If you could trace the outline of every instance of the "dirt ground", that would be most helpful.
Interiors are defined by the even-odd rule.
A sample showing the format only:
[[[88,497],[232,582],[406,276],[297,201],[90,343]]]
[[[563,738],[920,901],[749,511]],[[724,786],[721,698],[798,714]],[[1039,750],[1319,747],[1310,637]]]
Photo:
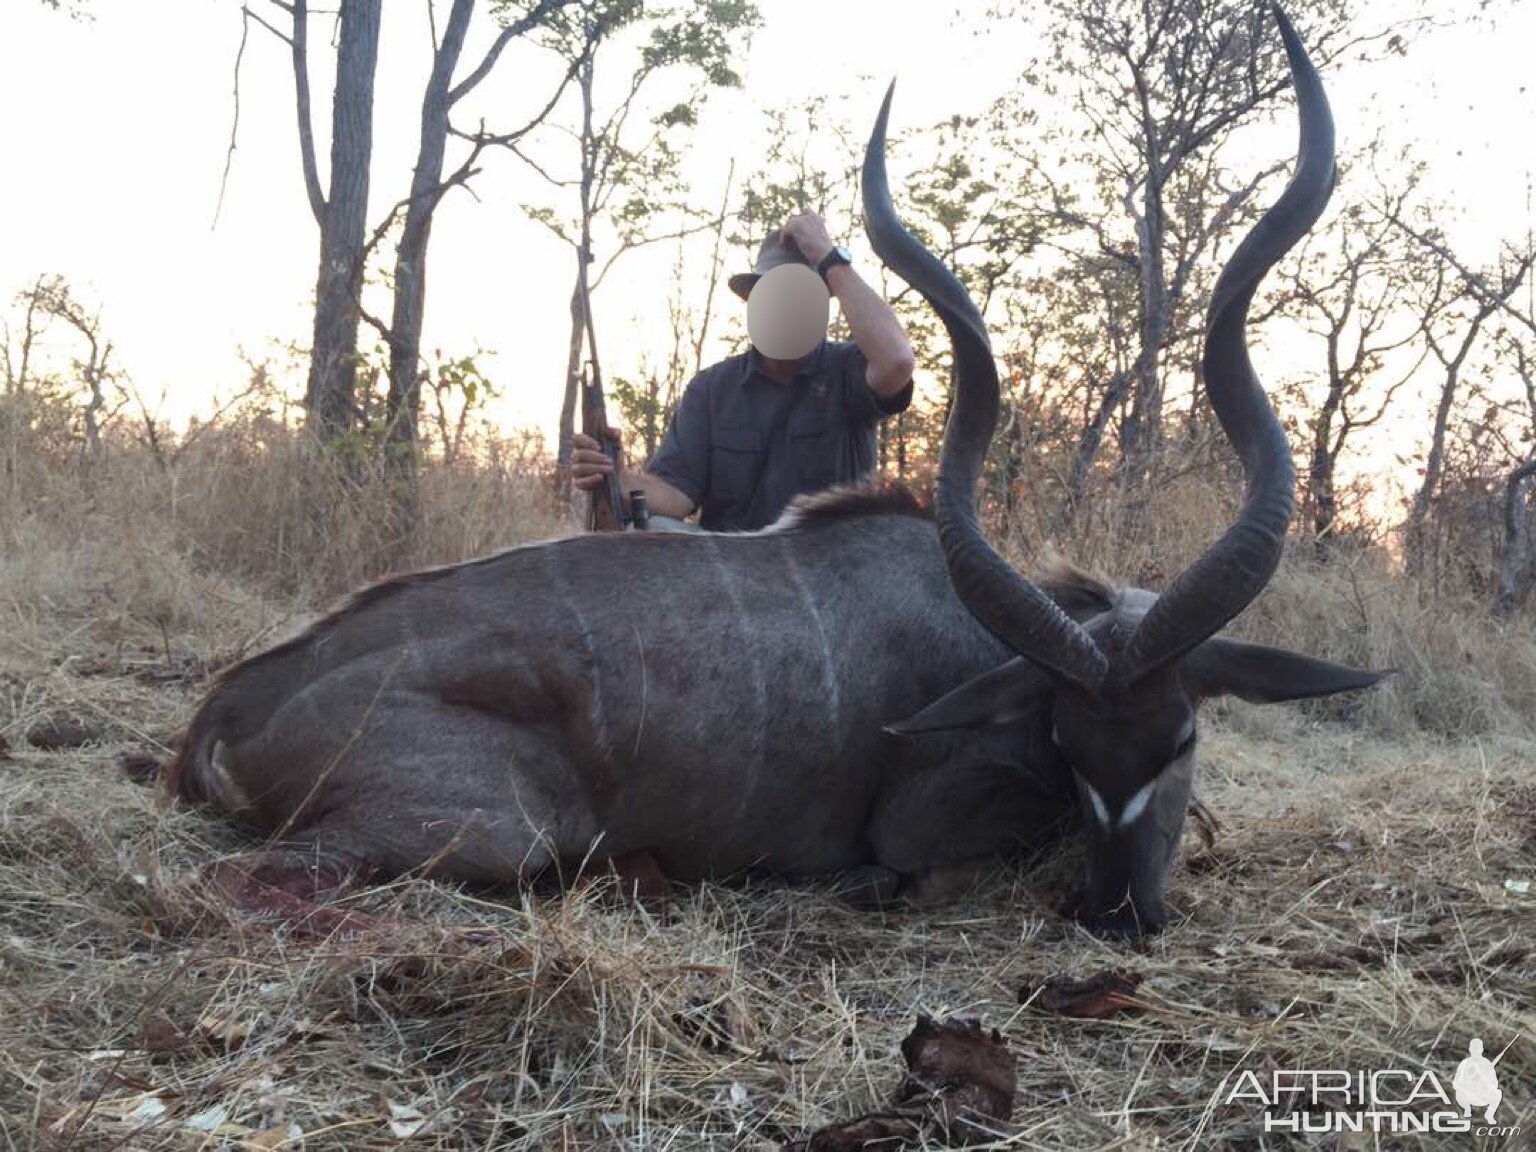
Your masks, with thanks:
[[[239,914],[204,897],[189,881],[201,863],[249,845],[200,813],[169,807],[120,769],[122,754],[157,754],[189,714],[214,657],[172,659],[142,634],[110,644],[63,612],[55,622],[28,617],[0,648],[0,1004],[0,1134],[9,1148],[286,1148],[769,1149],[881,1103],[903,1070],[897,1047],[918,1013],[979,1018],[1002,1032],[1017,1059],[1016,1132],[990,1147],[1072,1149],[1487,1148],[1535,1146],[1536,1118],[1536,744],[1522,737],[1388,742],[1294,708],[1228,707],[1208,717],[1198,793],[1220,824],[1210,842],[1191,823],[1173,900],[1184,918],[1158,938],[1136,945],[1095,940],[1056,914],[1079,865],[1073,851],[996,872],[964,897],[933,911],[859,914],[820,889],[706,886],[679,891],[668,923],[618,905],[601,889],[526,901],[414,880],[366,892],[347,905],[403,921],[392,929],[320,938]],[[1225,1100],[1243,1070],[1431,1068],[1446,1085],[1474,1035],[1502,1057],[1500,1124],[1525,1128],[1523,1136],[1265,1134],[1259,1105]],[[1119,968],[1143,978],[1128,1010],[1104,1019],[1073,1019],[1044,1010],[1030,992],[1051,976],[1085,976]]]

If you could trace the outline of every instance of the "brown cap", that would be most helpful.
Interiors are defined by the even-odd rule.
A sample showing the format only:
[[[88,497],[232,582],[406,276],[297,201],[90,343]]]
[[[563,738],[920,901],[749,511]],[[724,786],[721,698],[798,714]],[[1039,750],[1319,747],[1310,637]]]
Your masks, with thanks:
[[[779,230],[775,230],[763,242],[758,254],[755,270],[751,272],[739,273],[728,278],[728,286],[737,296],[744,300],[748,298],[752,288],[761,276],[774,268],[788,264],[811,265],[792,243],[787,244],[782,241]]]

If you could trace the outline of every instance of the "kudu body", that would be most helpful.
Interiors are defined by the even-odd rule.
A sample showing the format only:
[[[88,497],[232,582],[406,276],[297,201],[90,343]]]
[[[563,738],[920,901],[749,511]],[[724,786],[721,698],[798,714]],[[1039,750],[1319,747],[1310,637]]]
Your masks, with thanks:
[[[965,845],[941,842],[927,795],[949,789],[948,780],[916,769],[932,753],[894,740],[881,729],[1009,656],[954,597],[931,519],[904,496],[857,491],[813,500],[771,529],[743,535],[640,533],[584,536],[519,547],[486,559],[411,575],[367,589],[294,640],[232,668],[194,718],[176,769],[182,792],[238,816],[303,859],[391,874],[421,869],[474,882],[511,882],[554,864],[574,869],[583,859],[649,853],[668,876],[687,879],[761,866],[792,875],[824,874],[879,860],[905,874]],[[972,739],[952,743],[982,783],[990,772],[1021,796],[1006,819],[992,806],[983,820],[1007,841],[1060,817],[1071,791],[1059,775],[1052,803],[1023,805],[1030,781],[1015,769],[989,766]]]
[[[1332,185],[1332,132],[1321,87],[1290,26],[1280,17],[1303,117],[1298,177],[1224,270],[1211,311],[1204,374],[1213,406],[1249,475],[1249,497],[1237,524],[1163,594],[1107,587],[1070,572],[1032,585],[988,547],[975,521],[974,492],[1000,398],[983,320],[952,274],[900,227],[890,203],[883,162],[888,95],[865,161],[865,211],[876,252],[935,306],[953,340],[957,382],[935,501],[938,529],[907,497],[854,490],[811,499],[767,531],[738,535],[637,534],[566,539],[393,580],[364,591],[299,637],[226,672],[194,719],[170,779],[186,796],[209,801],[273,837],[271,852],[308,867],[395,874],[421,870],[474,882],[503,883],[596,858],[646,855],[677,879],[762,867],[795,876],[862,867],[907,876],[1040,843],[1080,810],[1091,844],[1083,918],[1113,932],[1161,926],[1168,914],[1163,895],[1191,795],[1195,707],[1210,694],[1274,701],[1365,687],[1379,676],[1213,635],[1261,590],[1277,563],[1293,496],[1289,448],[1248,362],[1244,336],[1247,302],[1263,273],[1312,225]]]

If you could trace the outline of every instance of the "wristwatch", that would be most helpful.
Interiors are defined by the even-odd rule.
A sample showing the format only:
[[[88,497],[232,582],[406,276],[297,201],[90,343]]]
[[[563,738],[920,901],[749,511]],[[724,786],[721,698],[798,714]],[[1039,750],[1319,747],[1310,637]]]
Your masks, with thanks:
[[[840,245],[835,245],[821,260],[816,267],[816,271],[825,281],[831,268],[838,265],[852,265],[852,256],[848,249]]]

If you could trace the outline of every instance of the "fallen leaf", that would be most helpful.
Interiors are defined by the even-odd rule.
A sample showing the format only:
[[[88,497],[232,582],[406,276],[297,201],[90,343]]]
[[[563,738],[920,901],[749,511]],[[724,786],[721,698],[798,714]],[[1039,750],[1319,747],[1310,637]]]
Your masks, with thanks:
[[[1053,976],[1037,987],[1022,988],[1018,1000],[1052,1014],[1081,1019],[1101,1019],[1123,1012],[1142,1011],[1144,1006],[1133,998],[1143,979],[1139,974],[1123,970],[1103,970],[1083,980],[1072,980],[1064,976]]]
[[[182,1030],[164,1014],[157,1012],[146,1019],[141,1028],[141,1041],[143,1048],[149,1052],[152,1058],[165,1059],[186,1051],[190,1047],[188,1038]]]
[[[977,1020],[939,1022],[922,1015],[900,1047],[908,1068],[889,1108],[825,1127],[785,1147],[800,1152],[852,1152],[874,1147],[891,1151],[930,1145],[936,1141],[954,1148],[986,1143],[1008,1136],[1017,1082],[1013,1056],[998,1031],[986,1032]]]
[[[913,1031],[902,1041],[901,1050],[910,1070],[896,1094],[896,1102],[943,1097],[945,1115],[968,1113],[983,1117],[1005,1120],[1012,1115],[1016,1080],[1013,1056],[998,1031],[986,1032],[976,1020],[939,1023],[926,1016],[920,1016]]]
[[[196,1028],[199,1035],[227,1051],[237,1049],[245,1043],[250,1031],[250,1022],[217,1010],[213,1010],[206,1013],[198,1020]]]

